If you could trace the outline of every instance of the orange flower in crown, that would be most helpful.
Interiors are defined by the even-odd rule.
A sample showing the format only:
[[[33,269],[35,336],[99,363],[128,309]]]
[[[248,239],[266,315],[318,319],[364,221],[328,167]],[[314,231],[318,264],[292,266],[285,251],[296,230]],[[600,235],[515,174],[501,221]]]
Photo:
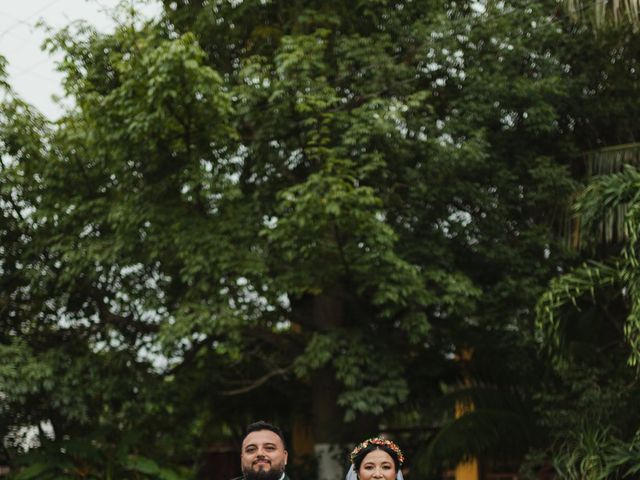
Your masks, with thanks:
[[[396,454],[398,461],[399,465],[402,465],[404,461],[404,457],[400,449],[397,444],[390,440],[380,437],[376,437],[365,440],[354,448],[350,455],[350,459],[352,464],[354,464],[355,459],[358,454],[364,449],[372,445],[376,445],[383,446],[388,448]]]

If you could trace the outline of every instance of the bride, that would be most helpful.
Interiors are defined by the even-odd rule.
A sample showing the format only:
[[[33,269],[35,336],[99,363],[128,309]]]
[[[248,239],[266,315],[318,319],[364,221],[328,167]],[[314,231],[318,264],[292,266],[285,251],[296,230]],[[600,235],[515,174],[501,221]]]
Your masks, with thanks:
[[[400,469],[404,461],[404,457],[400,449],[393,441],[379,437],[374,437],[364,441],[354,448],[350,455],[351,465],[345,480],[404,480]]]

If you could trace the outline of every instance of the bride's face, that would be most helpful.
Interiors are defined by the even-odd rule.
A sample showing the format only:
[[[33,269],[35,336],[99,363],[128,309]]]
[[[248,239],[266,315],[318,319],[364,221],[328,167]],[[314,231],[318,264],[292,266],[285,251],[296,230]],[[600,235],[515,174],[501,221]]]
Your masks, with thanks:
[[[364,458],[360,466],[358,473],[359,480],[395,480],[396,474],[396,470],[394,462],[391,456],[386,452],[384,450],[376,449],[367,454]]]

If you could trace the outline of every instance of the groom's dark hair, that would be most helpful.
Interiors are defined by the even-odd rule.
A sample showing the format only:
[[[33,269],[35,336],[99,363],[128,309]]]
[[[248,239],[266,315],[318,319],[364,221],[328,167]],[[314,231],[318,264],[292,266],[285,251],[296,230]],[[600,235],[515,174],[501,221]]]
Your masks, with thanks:
[[[262,420],[252,423],[247,426],[243,435],[241,439],[241,445],[245,439],[250,433],[263,430],[268,430],[273,432],[279,436],[283,444],[285,451],[287,447],[285,439],[281,429],[278,427],[272,424]]]

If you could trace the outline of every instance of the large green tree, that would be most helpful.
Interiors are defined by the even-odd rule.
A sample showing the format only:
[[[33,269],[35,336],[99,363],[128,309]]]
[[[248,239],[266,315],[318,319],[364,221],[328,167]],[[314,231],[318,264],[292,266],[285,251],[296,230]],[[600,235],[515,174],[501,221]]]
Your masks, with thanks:
[[[566,126],[559,112],[567,92],[560,64],[550,54],[560,37],[555,21],[542,9],[519,10],[511,5],[488,12],[478,12],[470,6],[417,3],[342,4],[338,9],[319,4],[285,5],[277,2],[205,3],[167,2],[169,17],[180,31],[193,31],[216,68],[226,72],[231,83],[238,86],[240,107],[251,112],[237,128],[250,160],[250,189],[265,193],[270,181],[279,186],[295,184],[285,204],[308,218],[285,230],[294,252],[276,259],[294,262],[296,277],[318,262],[295,252],[308,252],[309,239],[302,236],[309,222],[321,227],[311,203],[317,201],[324,160],[318,163],[317,151],[349,159],[350,166],[368,169],[353,175],[372,189],[382,203],[383,218],[398,237],[399,252],[422,271],[430,303],[424,309],[433,328],[427,337],[428,347],[409,350],[410,372],[418,372],[409,391],[430,396],[449,367],[443,359],[470,345],[477,349],[477,358],[500,350],[499,343],[515,345],[522,334],[508,335],[508,329],[532,331],[532,306],[553,262],[544,257],[547,246],[558,254],[545,226],[556,210],[556,203],[570,188],[560,159],[571,146],[561,135]],[[325,297],[339,297],[333,261],[327,264],[331,289],[322,288]],[[351,283],[346,290],[358,289],[357,269],[344,269]],[[310,246],[315,249],[323,234],[314,230]],[[400,377],[402,370],[386,359],[385,366]],[[333,322],[343,323],[341,309],[333,311]],[[393,350],[389,335],[379,351]],[[303,196],[307,187],[313,187],[312,196]],[[362,406],[373,406],[370,394]],[[415,402],[420,411],[429,401]],[[337,411],[329,411],[326,418],[336,418]],[[323,348],[341,343],[328,340]],[[354,395],[370,391],[357,387]],[[311,398],[326,404],[326,397]],[[344,231],[338,224],[337,240]],[[279,213],[266,213],[280,220]]]

